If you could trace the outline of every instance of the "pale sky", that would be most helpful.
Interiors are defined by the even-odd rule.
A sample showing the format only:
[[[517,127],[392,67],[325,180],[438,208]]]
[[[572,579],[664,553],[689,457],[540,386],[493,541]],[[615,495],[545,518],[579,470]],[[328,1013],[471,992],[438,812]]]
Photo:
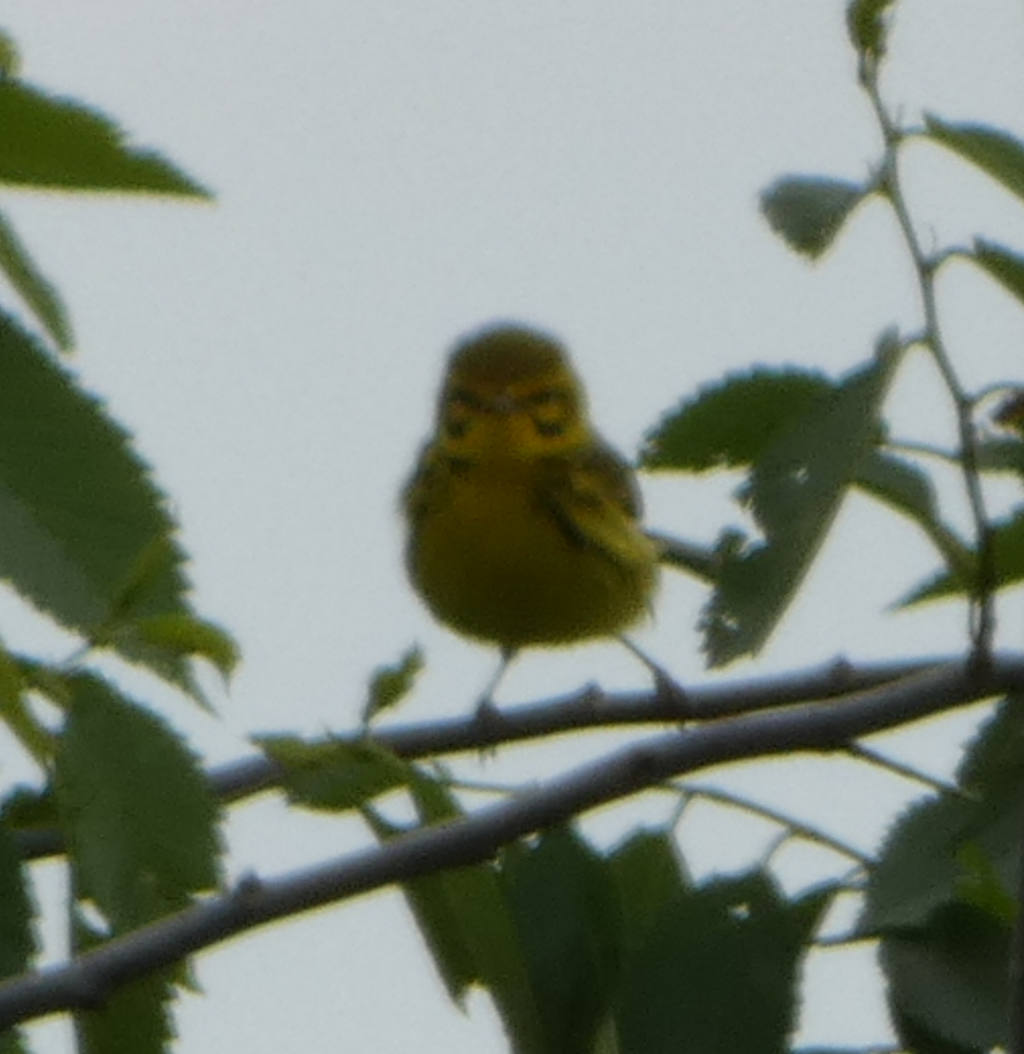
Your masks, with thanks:
[[[429,426],[444,353],[458,335],[496,317],[540,323],[571,346],[602,432],[629,455],[659,415],[696,387],[755,363],[806,363],[838,374],[860,363],[887,325],[918,326],[907,261],[883,207],[868,206],[829,257],[813,268],[790,253],[757,215],[757,194],[779,174],[796,171],[862,178],[876,155],[877,138],[857,89],[838,0],[542,0],[253,4],[249,1],[8,0],[3,25],[21,45],[26,78],[100,107],[218,193],[216,206],[6,192],[1,203],[68,300],[80,342],[74,366],[134,434],[182,519],[200,610],[236,633],[246,658],[216,722],[137,675],[123,680],[173,721],[212,764],[246,754],[245,736],[256,732],[346,730],[356,722],[368,671],[420,641],[430,666],[402,718],[422,720],[471,708],[495,658],[433,624],[404,582],[396,493]],[[483,998],[465,1018],[449,1005],[399,897],[389,893],[338,906],[246,937],[197,959],[205,997],[187,997],[176,1016],[182,1053],[347,1048],[385,1054],[424,1049],[494,1054],[506,1048]],[[685,683],[806,666],[842,655],[854,660],[947,652],[963,646],[963,614],[954,604],[901,616],[884,608],[936,566],[913,529],[859,500],[848,505],[803,597],[760,659],[711,676],[701,669],[694,628],[704,591],[679,575],[666,577],[655,624],[638,639]],[[887,96],[909,121],[925,107],[950,119],[980,119],[1024,134],[1024,10],[1016,0],[903,0]],[[821,760],[753,766],[715,778],[828,826],[869,849],[908,789],[865,778],[848,762]],[[926,241],[963,240],[976,231],[1024,248],[1024,207],[924,146],[914,154],[912,191]],[[365,843],[357,823],[290,814],[269,798],[231,814],[232,873],[277,874]],[[942,283],[948,333],[968,384],[1018,376],[1024,311],[960,267]],[[815,960],[802,1041],[884,1041],[886,1023],[866,952]],[[501,690],[509,705],[598,678],[607,687],[644,684],[644,672],[616,649],[594,648],[526,658]],[[704,542],[735,517],[729,481],[645,480],[650,524]],[[764,840],[762,828],[708,811],[685,830],[684,847],[701,871],[742,866]],[[891,403],[899,434],[941,441],[950,419],[924,358],[907,369]],[[542,779],[592,755],[594,746],[562,742],[503,753],[485,776]],[[927,768],[949,770],[971,714],[898,737],[898,750]],[[65,648],[8,598],[0,603],[5,639],[15,648]],[[664,804],[649,799],[587,824],[598,841],[664,817]],[[29,1030],[39,1052],[69,1050],[67,1025],[52,1021]],[[823,862],[795,857],[782,867],[791,889],[814,879]],[[1003,641],[1021,639],[1019,595],[1003,601]]]

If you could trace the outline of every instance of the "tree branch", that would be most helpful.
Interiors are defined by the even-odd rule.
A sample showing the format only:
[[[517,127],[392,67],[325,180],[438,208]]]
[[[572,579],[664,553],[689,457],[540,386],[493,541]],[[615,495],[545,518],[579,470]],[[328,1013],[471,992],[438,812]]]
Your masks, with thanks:
[[[590,762],[536,790],[438,826],[413,830],[384,844],[301,871],[269,879],[247,878],[231,891],[111,941],[73,961],[0,984],[0,1030],[29,1019],[64,1010],[95,1008],[127,981],[186,958],[193,953],[266,923],[389,885],[450,868],[484,862],[516,838],[562,823],[578,814],[651,787],[667,779],[731,761],[802,751],[842,750],[850,739],[902,725],[950,708],[1024,686],[1024,660],[1005,657],[984,668],[962,661],[922,670],[893,683],[853,693],[837,701],[811,703],[658,734]],[[718,702],[725,700],[729,692],[719,688]]]
[[[453,753],[489,751],[501,745],[573,731],[644,724],[678,723],[679,716],[668,701],[653,691],[606,694],[593,686],[573,694],[502,710],[498,721],[481,722],[473,715],[417,724],[372,729],[375,743],[407,760]],[[687,704],[694,721],[708,721],[790,705],[833,698],[900,680],[927,669],[957,662],[953,656],[854,665],[842,659],[815,667],[764,678],[686,688]],[[212,769],[208,776],[213,793],[224,804],[234,803],[279,786],[282,774],[279,764],[263,755],[253,755]],[[32,860],[61,854],[64,848],[62,833],[55,829],[34,829],[15,832],[23,859]],[[1008,677],[1016,661],[1024,677],[1024,656],[1002,655],[1000,669]],[[349,737],[354,741],[362,737],[360,731]]]

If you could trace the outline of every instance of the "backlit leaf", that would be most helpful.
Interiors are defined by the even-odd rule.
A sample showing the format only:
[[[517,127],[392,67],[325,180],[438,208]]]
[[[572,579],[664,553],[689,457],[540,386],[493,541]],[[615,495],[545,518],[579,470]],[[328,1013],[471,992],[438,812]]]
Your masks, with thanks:
[[[792,249],[813,259],[822,255],[830,246],[852,211],[863,201],[870,191],[865,185],[844,180],[822,177],[787,176],[779,179],[764,191],[761,198],[761,208],[770,225],[787,243]]]
[[[111,118],[72,99],[59,98],[25,82],[8,78],[0,81],[0,126],[5,130],[0,140],[0,183],[41,188],[157,193],[209,198],[209,192],[158,153],[134,146]]]

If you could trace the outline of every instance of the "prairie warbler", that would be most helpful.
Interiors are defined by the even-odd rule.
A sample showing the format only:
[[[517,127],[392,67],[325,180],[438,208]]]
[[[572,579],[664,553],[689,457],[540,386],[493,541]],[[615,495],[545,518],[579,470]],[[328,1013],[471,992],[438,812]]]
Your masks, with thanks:
[[[657,549],[639,526],[640,500],[632,469],[594,430],[589,422],[584,392],[563,348],[548,336],[526,328],[499,325],[474,334],[458,344],[451,355],[439,397],[435,432],[423,449],[402,497],[408,530],[407,563],[412,584],[435,616],[460,634],[500,646],[503,661],[483,700],[485,704],[511,657],[522,647],[560,645],[618,635],[647,613],[657,582]]]

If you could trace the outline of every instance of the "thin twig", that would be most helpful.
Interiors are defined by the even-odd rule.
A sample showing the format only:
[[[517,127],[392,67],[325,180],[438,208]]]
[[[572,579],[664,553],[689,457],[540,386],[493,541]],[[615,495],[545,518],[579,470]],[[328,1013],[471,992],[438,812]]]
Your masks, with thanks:
[[[821,845],[866,867],[872,863],[872,857],[855,847],[833,836],[782,811],[732,792],[709,786],[687,784],[685,790],[693,798],[700,798],[738,809],[763,818],[786,829],[790,835],[795,835],[813,843]]]
[[[921,341],[929,350],[953,401],[957,419],[962,474],[972,518],[978,554],[976,572],[972,586],[969,626],[975,662],[984,663],[989,657],[995,626],[993,591],[995,580],[991,525],[986,510],[978,466],[977,437],[973,420],[973,402],[961,384],[942,336],[939,319],[935,278],[938,266],[945,256],[930,257],[924,252],[907,204],[898,170],[898,150],[906,134],[899,129],[890,117],[880,93],[877,63],[862,64],[861,82],[868,96],[885,143],[885,155],[878,183],[891,204],[914,266],[925,320],[925,333]]]
[[[954,783],[935,777],[905,763],[891,758],[875,750],[860,743],[850,743],[847,748],[847,752],[850,756],[909,780],[920,784],[941,795],[950,796],[972,801],[976,799]]]

